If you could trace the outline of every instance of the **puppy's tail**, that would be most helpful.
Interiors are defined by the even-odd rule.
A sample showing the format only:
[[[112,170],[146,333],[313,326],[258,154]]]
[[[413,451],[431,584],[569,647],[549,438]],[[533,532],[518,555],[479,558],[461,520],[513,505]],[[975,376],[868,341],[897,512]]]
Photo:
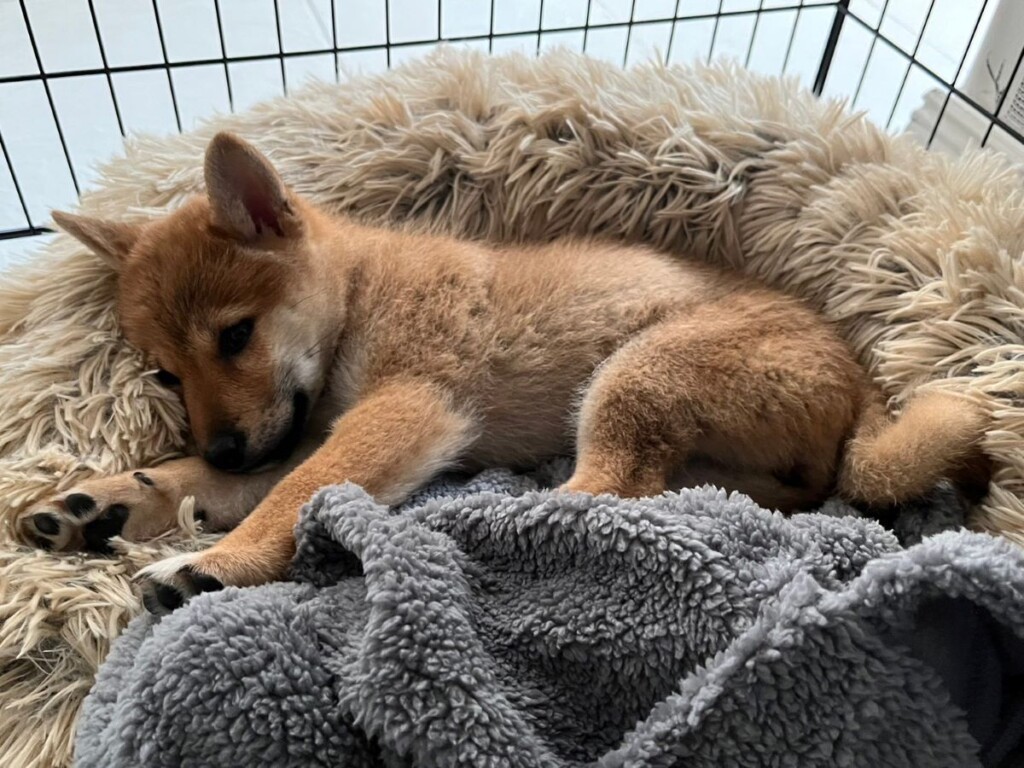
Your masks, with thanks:
[[[952,480],[968,496],[979,500],[987,491],[992,467],[979,446],[988,422],[987,414],[978,406],[963,398],[947,393],[932,391],[915,396],[897,419],[891,418],[879,398],[873,398],[864,408],[855,427],[852,439],[847,443],[838,478],[838,490],[842,497],[877,507],[889,506],[923,496],[942,478]]]

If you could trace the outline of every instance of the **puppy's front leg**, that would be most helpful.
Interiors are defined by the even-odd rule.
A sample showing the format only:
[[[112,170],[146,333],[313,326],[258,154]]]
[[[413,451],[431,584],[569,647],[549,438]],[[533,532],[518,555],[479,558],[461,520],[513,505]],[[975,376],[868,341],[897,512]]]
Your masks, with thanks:
[[[288,470],[288,466],[274,467],[260,473],[243,475],[226,473],[215,469],[197,456],[164,462],[156,467],[88,479],[66,491],[36,503],[25,510],[16,521],[16,532],[26,544],[53,550],[111,553],[110,539],[116,535],[130,541],[143,541],[174,529],[177,524],[179,506],[186,497],[193,496],[197,515],[209,531],[223,531],[232,528],[257,505]]]
[[[283,577],[295,551],[294,529],[300,508],[324,485],[350,481],[360,485],[382,503],[396,504],[457,458],[476,435],[473,417],[457,410],[448,392],[432,383],[415,380],[386,383],[364,398],[336,422],[329,438],[312,456],[285,477],[236,529],[208,550],[167,559],[141,571],[146,580],[146,606],[154,613],[172,610],[193,594],[229,585],[244,586],[260,584]]]

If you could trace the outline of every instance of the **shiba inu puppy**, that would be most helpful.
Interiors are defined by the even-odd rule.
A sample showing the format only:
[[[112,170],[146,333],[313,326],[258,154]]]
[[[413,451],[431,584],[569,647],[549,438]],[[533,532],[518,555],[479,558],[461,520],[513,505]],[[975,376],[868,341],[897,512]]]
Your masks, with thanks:
[[[253,585],[283,577],[295,549],[293,530],[300,508],[320,486],[352,480],[384,503],[397,503],[446,467],[525,466],[554,455],[576,452],[575,471],[562,490],[639,497],[705,481],[747,493],[764,506],[787,511],[813,507],[833,493],[870,505],[886,505],[922,495],[942,477],[983,484],[985,463],[977,447],[987,420],[971,402],[933,392],[913,399],[897,420],[887,414],[881,394],[831,326],[798,301],[740,276],[641,248],[584,240],[502,247],[368,227],[318,208],[286,187],[265,157],[233,134],[215,136],[204,158],[207,194],[148,224],[127,224],[54,213],[56,223],[110,263],[118,275],[118,312],[126,337],[160,368],[161,381],[180,392],[200,455],[89,482],[31,507],[18,521],[24,539],[52,549],[108,551],[112,535],[139,540],[173,528],[181,499],[193,495],[209,529],[232,531],[211,549],[168,559],[146,569],[146,603],[153,612],[173,609],[195,593],[228,585]]]

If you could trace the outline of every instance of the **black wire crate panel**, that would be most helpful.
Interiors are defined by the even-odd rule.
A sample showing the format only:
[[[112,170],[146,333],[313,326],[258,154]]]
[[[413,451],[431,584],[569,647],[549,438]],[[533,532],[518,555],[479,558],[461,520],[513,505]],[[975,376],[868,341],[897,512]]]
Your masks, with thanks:
[[[1014,0],[844,0],[829,2],[778,0],[406,0],[22,0],[0,4],[0,240],[9,241],[46,233],[49,209],[70,205],[95,177],[95,165],[117,150],[127,133],[182,131],[215,112],[237,111],[267,97],[284,94],[310,79],[337,80],[393,67],[442,43],[500,53],[515,50],[538,54],[560,45],[626,66],[656,57],[670,64],[729,57],[760,73],[794,76],[819,95],[845,98],[891,132],[909,131],[927,146],[955,153],[972,146],[989,146],[1024,160],[1024,2]]]

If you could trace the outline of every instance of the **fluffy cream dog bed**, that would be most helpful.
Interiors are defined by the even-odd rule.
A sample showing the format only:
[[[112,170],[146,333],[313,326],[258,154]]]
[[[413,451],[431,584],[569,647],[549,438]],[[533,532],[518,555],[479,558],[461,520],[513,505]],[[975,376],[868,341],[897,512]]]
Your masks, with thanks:
[[[338,86],[321,84],[186,135],[132,140],[126,155],[107,166],[99,189],[82,200],[82,211],[112,217],[145,217],[200,189],[203,147],[215,131],[227,127],[257,142],[296,189],[329,206],[376,222],[427,224],[472,238],[545,238],[568,232],[599,232],[735,265],[808,299],[836,320],[897,405],[914,389],[926,384],[970,393],[992,410],[992,427],[985,444],[998,469],[992,492],[974,522],[1024,542],[1024,211],[1018,178],[996,158],[978,155],[951,163],[883,132],[834,103],[822,102],[790,83],[760,78],[730,66],[691,69],[648,66],[626,72],[573,54],[488,59],[476,54],[446,52],[382,76]],[[0,292],[0,508],[6,528],[26,503],[93,472],[111,472],[158,461],[185,449],[182,408],[148,376],[143,362],[119,337],[112,309],[113,275],[68,237],[59,237],[26,269],[5,277]],[[151,546],[126,545],[123,559],[61,558],[4,544],[0,567],[0,765],[55,766],[69,761],[76,712],[113,638],[140,607],[129,586],[131,572],[173,547],[201,545],[183,508],[183,531]]]

